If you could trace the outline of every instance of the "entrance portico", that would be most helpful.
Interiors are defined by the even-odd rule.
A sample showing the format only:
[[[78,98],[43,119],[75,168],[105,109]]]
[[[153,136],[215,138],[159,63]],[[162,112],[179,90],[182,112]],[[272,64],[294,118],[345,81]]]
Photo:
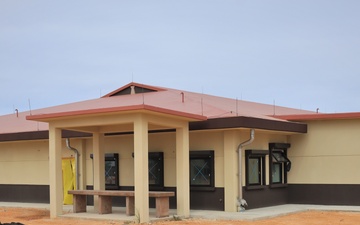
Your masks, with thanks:
[[[49,115],[34,115],[31,119],[49,123],[49,138],[50,188],[50,216],[54,218],[62,214],[63,201],[61,161],[61,138],[61,130],[71,130],[84,132],[92,134],[94,173],[94,190],[105,190],[104,164],[105,160],[104,145],[106,145],[104,138],[105,133],[130,132],[134,132],[134,177],[135,199],[135,213],[141,222],[149,222],[149,192],[148,169],[148,132],[153,130],[176,129],[176,168],[177,212],[178,216],[188,217],[190,213],[189,168],[189,121],[203,119],[196,115],[174,115],[156,112],[144,109],[124,112],[100,113],[70,116]],[[98,202],[94,196],[94,207],[98,208]]]

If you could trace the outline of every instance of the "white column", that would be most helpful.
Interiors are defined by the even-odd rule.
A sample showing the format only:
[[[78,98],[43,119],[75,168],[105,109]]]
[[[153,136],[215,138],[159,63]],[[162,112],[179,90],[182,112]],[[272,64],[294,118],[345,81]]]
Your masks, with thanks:
[[[94,190],[105,190],[105,164],[104,143],[104,134],[102,133],[93,133],[93,154],[94,174],[94,185],[93,183]],[[94,208],[97,212],[98,210],[98,196],[94,196]]]
[[[224,131],[224,188],[224,192],[225,212],[237,212],[238,180],[239,179],[238,174],[238,170],[237,161],[238,157],[237,152],[237,145],[238,147],[237,136],[238,132],[233,130],[229,131]]]
[[[54,127],[50,123],[49,128],[49,173],[50,179],[49,177],[50,185],[50,217],[55,218],[62,214],[63,199],[62,170],[62,159],[61,150],[62,146],[61,141],[61,129]]]
[[[190,217],[190,194],[189,171],[189,134],[188,123],[186,123],[183,128],[176,128],[176,173],[177,207],[177,213],[179,216]]]
[[[136,117],[134,124],[134,167],[135,175],[134,173],[135,193],[135,216],[139,219],[138,223],[144,223],[149,222],[149,193],[148,170],[148,121],[141,115]]]

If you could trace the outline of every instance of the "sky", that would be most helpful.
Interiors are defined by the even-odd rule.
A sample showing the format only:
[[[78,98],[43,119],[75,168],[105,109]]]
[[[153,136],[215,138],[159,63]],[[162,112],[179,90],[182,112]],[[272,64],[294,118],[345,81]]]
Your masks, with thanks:
[[[326,113],[347,112],[360,112],[360,1],[356,0],[180,0],[145,1],[133,0],[97,0],[58,1],[38,0],[0,0],[0,115],[11,114],[16,110],[23,111],[97,98],[129,83],[134,82],[238,99],[301,109]]]

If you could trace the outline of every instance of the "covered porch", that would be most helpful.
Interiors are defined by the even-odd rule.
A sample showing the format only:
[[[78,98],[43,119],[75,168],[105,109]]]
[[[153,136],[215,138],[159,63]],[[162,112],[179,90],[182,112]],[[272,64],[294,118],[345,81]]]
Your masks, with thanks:
[[[149,131],[158,131],[171,129],[175,130],[176,138],[175,144],[176,150],[176,215],[183,217],[189,217],[190,213],[189,166],[189,122],[204,119],[202,116],[186,114],[187,115],[181,115],[174,113],[167,113],[142,108],[142,109],[122,111],[107,113],[88,112],[83,114],[79,113],[48,114],[29,116],[30,119],[49,123],[49,154],[50,196],[50,215],[52,219],[63,214],[63,191],[61,161],[61,151],[63,143],[61,134],[62,130],[70,130],[88,133],[92,133],[93,175],[93,186],[94,190],[105,190],[105,175],[104,171],[105,163],[105,157],[104,146],[106,145],[105,134],[128,132],[133,133],[134,153],[134,181],[135,203],[135,215],[139,220],[140,223],[150,221],[149,198],[148,161],[148,135]],[[94,209],[96,212],[99,205],[98,197],[94,196]],[[80,188],[84,188],[83,184]]]

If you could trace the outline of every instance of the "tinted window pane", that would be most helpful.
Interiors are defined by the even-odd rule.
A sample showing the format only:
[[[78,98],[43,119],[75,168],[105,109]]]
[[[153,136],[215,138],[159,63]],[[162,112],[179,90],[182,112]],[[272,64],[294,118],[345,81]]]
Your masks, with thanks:
[[[272,154],[273,158],[273,162],[289,162],[289,160],[285,157],[284,153],[280,152],[273,152]]]
[[[272,182],[275,183],[281,183],[282,181],[282,164],[280,163],[275,163],[273,164],[272,173]]]
[[[115,161],[105,161],[105,183],[108,184],[115,185],[116,183],[116,178],[117,174]]]
[[[149,158],[149,184],[154,185],[160,185],[161,181],[162,172],[161,171],[161,165],[159,160],[155,158],[156,159]]]
[[[209,159],[191,159],[190,162],[190,184],[193,185],[200,185],[207,186],[211,185],[211,164]]]
[[[249,166],[248,170],[249,174],[249,184],[260,184],[260,158],[249,158]]]

